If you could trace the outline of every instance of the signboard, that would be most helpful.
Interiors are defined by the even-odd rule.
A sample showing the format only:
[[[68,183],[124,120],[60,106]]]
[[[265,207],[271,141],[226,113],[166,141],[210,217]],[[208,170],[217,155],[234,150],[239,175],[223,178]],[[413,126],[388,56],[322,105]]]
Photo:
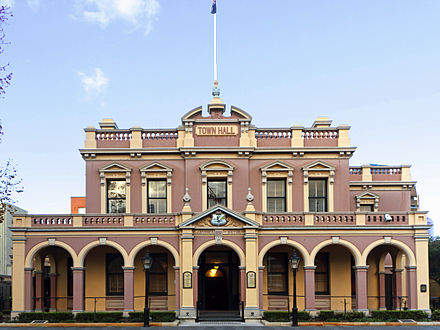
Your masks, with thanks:
[[[183,273],[183,288],[192,288],[192,273],[188,271],[187,271]]]
[[[256,273],[252,271],[248,271],[250,272],[247,272],[247,288],[256,288]]]
[[[238,133],[238,127],[234,125],[202,125],[196,127],[196,134],[200,136],[230,136],[237,135]]]

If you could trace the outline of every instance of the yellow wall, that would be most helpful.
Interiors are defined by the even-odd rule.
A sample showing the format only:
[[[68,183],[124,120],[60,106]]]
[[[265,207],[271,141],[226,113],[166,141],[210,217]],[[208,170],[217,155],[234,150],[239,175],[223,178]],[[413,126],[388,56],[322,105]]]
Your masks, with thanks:
[[[344,298],[346,305],[346,309],[351,311],[351,253],[345,248],[341,246],[336,246],[334,245],[329,247],[324,248],[321,252],[329,252],[330,284],[331,305],[331,310],[344,311]]]

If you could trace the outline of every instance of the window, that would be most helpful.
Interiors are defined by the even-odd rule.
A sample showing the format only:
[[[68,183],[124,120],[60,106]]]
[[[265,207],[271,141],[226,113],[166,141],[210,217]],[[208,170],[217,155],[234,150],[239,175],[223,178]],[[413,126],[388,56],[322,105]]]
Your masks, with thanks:
[[[360,206],[359,211],[364,212],[374,212],[374,204],[360,204]]]
[[[309,179],[308,183],[309,189],[309,212],[327,212],[327,194],[326,183],[327,183],[325,179]]]
[[[267,288],[268,294],[277,294],[281,295],[283,294],[287,294],[288,290],[288,283],[287,260],[287,253],[269,253],[267,257]]]
[[[68,257],[67,260],[67,296],[72,297],[73,295],[73,273],[72,269],[73,265],[73,259],[70,257]]]
[[[286,187],[285,180],[267,180],[267,212],[286,212]]]
[[[316,266],[315,275],[315,294],[327,295],[331,294],[329,292],[329,257],[328,253],[321,253],[321,252],[316,255],[315,262]]]
[[[225,206],[227,206],[227,189],[226,180],[224,179],[216,179],[214,180],[208,180],[207,186],[208,202],[208,208],[218,204]]]
[[[123,257],[119,254],[106,254],[106,295],[124,295],[124,274],[122,268],[124,264]]]
[[[147,213],[167,213],[167,185],[166,180],[148,180],[147,196],[148,196],[147,204],[148,210],[147,208]]]
[[[126,180],[107,180],[107,213],[126,213]]]
[[[168,266],[167,261],[167,254],[151,254],[153,261],[150,272],[149,281],[149,293],[152,295],[168,295],[167,284],[167,270]]]

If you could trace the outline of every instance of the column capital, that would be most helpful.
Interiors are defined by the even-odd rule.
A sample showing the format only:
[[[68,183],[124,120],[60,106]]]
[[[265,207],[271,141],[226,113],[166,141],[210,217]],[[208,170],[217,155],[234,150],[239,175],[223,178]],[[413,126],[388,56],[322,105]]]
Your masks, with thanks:
[[[52,277],[56,277],[57,275],[57,273],[49,273],[49,276]]]
[[[239,266],[239,268],[238,266],[239,270],[246,270],[246,266]]]
[[[25,266],[24,271],[32,271],[35,269],[31,267],[26,267]]]
[[[131,270],[135,270],[137,268],[133,266],[123,266],[122,268],[125,272],[127,269],[127,271]]]
[[[260,266],[259,265],[258,270],[263,271],[265,268],[265,266]]]
[[[367,265],[365,266],[353,266],[353,269],[357,271],[366,270],[368,270],[369,266]]]
[[[83,271],[87,268],[84,267],[71,267],[72,271]]]
[[[405,268],[409,271],[415,271],[417,268],[417,266],[405,266]]]
[[[306,270],[314,270],[318,267],[316,266],[303,266],[303,269]]]
[[[44,273],[40,270],[35,270],[34,273],[36,275],[40,275]]]
[[[387,273],[385,272],[377,272],[378,275],[384,275]]]
[[[192,266],[193,270],[199,270],[200,266],[193,266],[193,268]]]
[[[399,273],[404,271],[404,269],[394,269],[393,272],[395,273]]]
[[[173,266],[173,269],[176,270],[180,270],[180,267],[178,266]]]

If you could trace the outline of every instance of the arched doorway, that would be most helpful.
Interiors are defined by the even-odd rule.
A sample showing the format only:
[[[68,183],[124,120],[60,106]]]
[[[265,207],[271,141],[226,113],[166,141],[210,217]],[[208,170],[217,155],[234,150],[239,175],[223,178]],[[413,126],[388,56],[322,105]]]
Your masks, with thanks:
[[[235,251],[228,247],[220,245],[216,245],[205,250],[200,256],[198,262],[199,269],[198,274],[198,306],[200,310],[211,311],[238,311],[240,304],[240,290],[239,271],[240,259]]]

